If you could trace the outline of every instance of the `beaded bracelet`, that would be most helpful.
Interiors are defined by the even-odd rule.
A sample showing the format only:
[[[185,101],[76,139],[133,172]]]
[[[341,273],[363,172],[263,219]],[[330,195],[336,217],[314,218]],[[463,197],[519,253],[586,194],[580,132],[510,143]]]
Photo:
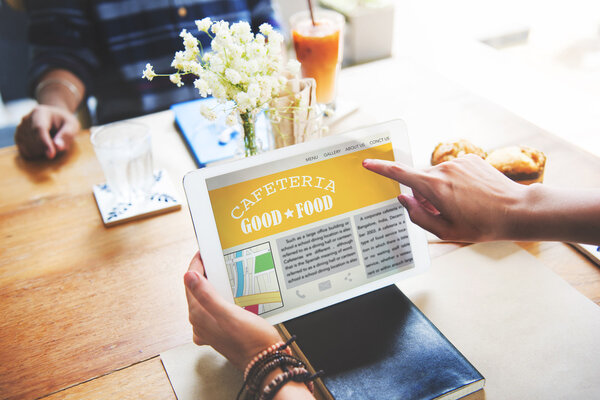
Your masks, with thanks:
[[[302,362],[286,352],[277,352],[269,354],[254,364],[248,373],[248,375],[246,378],[246,382],[254,378],[262,369],[266,364],[275,360],[279,360],[283,365],[283,363],[292,364],[296,362]]]
[[[244,380],[246,380],[248,376],[250,371],[255,363],[259,361],[269,354],[279,351],[285,351],[288,355],[292,354],[289,346],[297,337],[293,336],[286,342],[279,342],[270,346],[258,354],[250,361],[245,370],[244,375]]]
[[[268,354],[254,363],[247,373],[245,377],[245,381],[249,381],[254,374],[258,371],[260,371],[263,366],[269,362],[279,358],[282,358],[283,356],[292,357],[291,355],[286,352],[275,351],[274,353]]]
[[[238,394],[237,399],[247,399],[252,400],[263,399],[268,400],[272,399],[283,386],[290,381],[303,382],[312,394],[314,391],[314,385],[313,381],[324,372],[320,371],[313,375],[308,371],[305,364],[300,360],[292,355],[289,346],[297,337],[293,336],[286,343],[280,342],[270,346],[258,354],[250,361],[245,370],[244,375],[244,383]],[[276,376],[263,390],[259,395],[260,388],[264,379],[277,368],[281,368],[283,372]]]
[[[306,368],[305,364],[301,361],[295,358],[296,357],[280,357],[267,363],[260,369],[252,379],[247,382],[246,385],[248,389],[248,395],[255,395],[260,388],[261,384],[266,377],[273,371],[277,368],[282,368],[285,372],[288,367],[299,367]]]
[[[314,385],[312,381],[317,377],[317,374],[313,375],[303,367],[297,367],[284,372],[275,377],[264,389],[258,400],[271,400],[284,385],[290,381],[301,382],[305,383],[308,389],[313,393],[314,391]]]
[[[245,381],[236,398],[238,399],[254,399],[260,387],[262,382],[268,373],[264,371],[267,367],[271,371],[278,367],[282,367],[283,370],[288,366],[305,366],[302,362],[296,358],[286,353],[274,352],[276,353],[269,354],[254,364],[248,374],[248,376]]]

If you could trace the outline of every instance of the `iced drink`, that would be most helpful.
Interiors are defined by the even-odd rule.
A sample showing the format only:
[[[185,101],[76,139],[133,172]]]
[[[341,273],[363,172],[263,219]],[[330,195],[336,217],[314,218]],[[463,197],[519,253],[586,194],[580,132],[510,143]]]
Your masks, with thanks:
[[[343,29],[344,21],[343,16],[337,13],[328,11],[318,11],[315,16],[315,25],[313,25],[310,15],[306,12],[294,15],[291,19],[292,35],[297,59],[301,64],[303,77],[313,77],[316,81],[316,96],[319,103],[332,105],[335,99],[336,91],[336,79],[341,61],[341,52],[343,40]]]

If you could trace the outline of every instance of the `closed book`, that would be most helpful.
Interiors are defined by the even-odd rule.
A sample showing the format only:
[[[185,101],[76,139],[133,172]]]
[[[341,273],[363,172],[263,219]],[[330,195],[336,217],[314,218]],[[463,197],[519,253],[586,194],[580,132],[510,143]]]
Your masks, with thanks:
[[[477,370],[396,286],[392,285],[286,322],[279,326],[283,336],[297,335],[295,351],[309,363],[312,369],[325,371],[321,381],[326,388],[323,395],[330,398],[343,399],[457,399],[483,388],[485,379]]]

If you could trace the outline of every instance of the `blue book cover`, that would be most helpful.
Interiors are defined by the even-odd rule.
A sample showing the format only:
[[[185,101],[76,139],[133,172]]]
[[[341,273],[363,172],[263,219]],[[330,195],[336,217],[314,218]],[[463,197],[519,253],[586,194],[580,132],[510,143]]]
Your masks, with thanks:
[[[336,399],[457,399],[483,388],[485,379],[475,368],[396,286],[392,285],[283,323],[285,336],[296,334],[296,343],[303,356],[314,369],[324,371],[323,382],[329,395]]]
[[[241,128],[237,126],[229,127],[226,123],[227,110],[231,110],[231,103],[221,104],[214,98],[206,98],[179,103],[171,106],[178,127],[198,167],[203,167],[210,163],[225,160],[234,157],[239,148],[238,140],[241,136]],[[267,119],[263,113],[257,118],[256,132],[257,138],[265,147],[270,145],[269,130],[267,126]],[[218,118],[213,121],[206,119],[199,110],[204,103],[216,112]]]

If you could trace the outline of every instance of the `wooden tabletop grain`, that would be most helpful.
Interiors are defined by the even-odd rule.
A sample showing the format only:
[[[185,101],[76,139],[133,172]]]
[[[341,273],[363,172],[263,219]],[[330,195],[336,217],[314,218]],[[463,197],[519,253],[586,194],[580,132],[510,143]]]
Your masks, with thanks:
[[[15,147],[0,149],[0,397],[4,399],[82,399],[176,399],[159,359],[159,353],[191,341],[191,329],[188,323],[182,276],[197,247],[186,205],[179,211],[109,228],[103,227],[91,190],[92,185],[104,180],[89,140],[89,131],[77,135],[73,150],[53,161],[27,162],[20,158]],[[422,76],[414,77],[415,69],[402,62],[385,61],[345,71],[342,79],[343,95],[361,104],[361,111],[339,123],[333,131],[379,120],[361,101],[370,102],[369,93],[386,88],[363,84],[356,80],[361,74],[396,73],[395,96],[386,100],[387,106],[397,100],[398,115],[391,109],[389,115],[405,118],[418,134],[412,145],[426,149],[429,143],[444,138],[452,140],[450,133],[480,140],[485,145],[525,144],[542,149],[548,157],[545,184],[568,186],[600,187],[600,160],[496,106],[435,76],[427,80],[427,97],[415,82],[425,82]],[[566,243],[518,243],[589,298],[600,305],[600,270]],[[166,169],[177,185],[185,173],[196,168],[174,127],[172,114],[167,111],[142,118],[152,129],[155,166]],[[428,118],[451,109],[456,117],[447,123],[448,132],[439,132]],[[456,248],[457,244],[431,244],[430,251],[433,258]],[[417,165],[428,156],[424,150],[415,154]],[[427,115],[415,111],[426,104],[431,107]]]

